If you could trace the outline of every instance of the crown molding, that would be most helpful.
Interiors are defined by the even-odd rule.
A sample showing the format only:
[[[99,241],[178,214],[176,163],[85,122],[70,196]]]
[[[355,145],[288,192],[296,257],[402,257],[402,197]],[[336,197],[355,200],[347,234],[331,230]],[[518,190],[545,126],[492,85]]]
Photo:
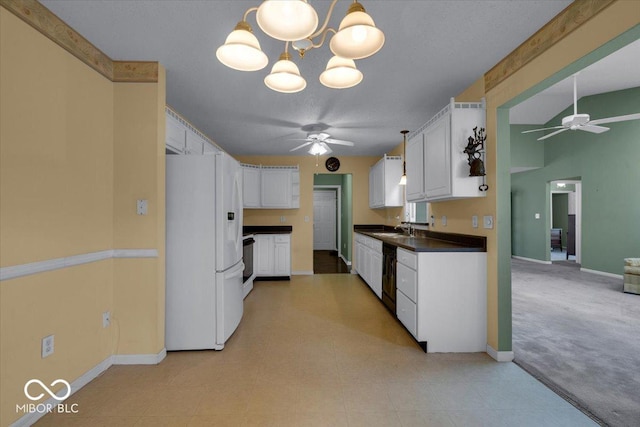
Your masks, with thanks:
[[[158,81],[158,62],[114,61],[43,5],[36,0],[0,0],[0,5],[35,29],[106,78],[113,82],[145,82],[154,83]]]
[[[492,68],[484,76],[485,92],[488,92],[532,60],[547,50],[617,0],[576,0],[567,7]]]

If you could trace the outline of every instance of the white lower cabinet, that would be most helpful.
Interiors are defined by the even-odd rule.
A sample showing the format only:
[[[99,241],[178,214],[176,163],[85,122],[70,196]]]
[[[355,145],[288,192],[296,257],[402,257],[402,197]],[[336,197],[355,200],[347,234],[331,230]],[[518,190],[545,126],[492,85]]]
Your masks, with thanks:
[[[486,252],[413,252],[398,248],[397,253],[396,283],[397,289],[396,301],[398,318],[412,335],[421,343],[427,342],[427,351],[431,353],[446,352],[486,352]]]
[[[382,241],[360,234],[356,233],[355,237],[356,245],[356,270],[361,277],[378,297],[382,299]]]
[[[291,275],[291,267],[290,234],[257,234],[255,237],[256,245],[255,258],[255,272],[257,277],[282,277]]]

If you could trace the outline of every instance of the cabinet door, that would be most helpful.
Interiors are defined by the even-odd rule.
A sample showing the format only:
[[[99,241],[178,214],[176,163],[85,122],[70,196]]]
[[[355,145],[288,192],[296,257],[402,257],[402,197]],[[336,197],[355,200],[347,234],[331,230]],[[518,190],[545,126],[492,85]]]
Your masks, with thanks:
[[[371,167],[369,171],[369,207],[371,208],[375,208],[375,172],[374,167]]]
[[[261,203],[263,208],[290,208],[292,199],[291,192],[292,185],[291,182],[291,169],[265,169],[263,168],[261,172]]]
[[[269,276],[273,275],[274,267],[273,269],[274,261],[274,250],[273,235],[255,235],[255,248],[256,259],[254,264],[256,269],[256,276]]]
[[[277,276],[290,276],[290,239],[289,235],[274,235],[274,259],[273,263],[274,267],[273,275]]]
[[[202,155],[204,152],[204,144],[209,144],[205,140],[196,133],[191,130],[187,129],[186,136],[186,154]]]
[[[372,250],[371,253],[370,276],[371,281],[370,286],[371,288],[378,297],[378,298],[382,298],[382,254],[376,252]]]
[[[403,206],[403,188],[399,184],[402,175],[403,165],[403,161],[399,159],[393,158],[394,159],[385,158],[383,165],[382,176],[381,180],[383,185],[382,196],[382,203],[384,207],[399,207]]]
[[[256,208],[260,207],[260,169],[249,166],[243,166],[243,206],[246,208]]]
[[[406,153],[406,171],[407,177],[406,190],[406,197],[407,201],[420,201],[424,199],[424,181],[425,177],[424,172],[424,134],[420,133],[407,142]]]
[[[450,115],[446,114],[425,130],[425,151],[424,155],[425,161],[425,194],[427,199],[436,198],[446,196],[451,194],[451,164]]]
[[[166,137],[165,135],[166,145],[168,146],[174,151],[181,153],[183,153],[185,149],[186,139],[186,129],[181,123],[171,116],[167,115],[166,118]]]

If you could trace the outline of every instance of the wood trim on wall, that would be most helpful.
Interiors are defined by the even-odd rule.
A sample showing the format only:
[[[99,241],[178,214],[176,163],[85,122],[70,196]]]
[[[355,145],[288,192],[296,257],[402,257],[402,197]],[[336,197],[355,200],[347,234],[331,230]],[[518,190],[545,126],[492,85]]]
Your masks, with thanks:
[[[576,29],[617,0],[575,0],[522,44],[504,58],[484,75],[485,91],[489,91],[539,55],[561,40]]]
[[[21,19],[80,60],[111,81],[116,82],[145,82],[156,83],[158,79],[158,62],[114,61],[96,47],[76,31],[36,0],[0,0],[0,5]]]

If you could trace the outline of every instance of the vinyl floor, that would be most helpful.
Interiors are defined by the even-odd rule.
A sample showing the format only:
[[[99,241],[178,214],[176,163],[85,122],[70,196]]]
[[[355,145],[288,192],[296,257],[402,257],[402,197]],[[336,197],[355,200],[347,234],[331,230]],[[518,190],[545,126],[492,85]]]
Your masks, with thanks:
[[[485,353],[465,354],[425,354],[402,326],[387,310],[358,276],[349,274],[318,274],[310,276],[293,276],[291,281],[256,282],[254,290],[246,297],[244,319],[222,351],[194,351],[170,352],[160,364],[152,366],[114,366],[69,398],[68,403],[78,403],[79,414],[70,415],[46,415],[36,426],[360,426],[372,427],[379,426],[594,426],[590,419],[513,363],[497,363]]]

